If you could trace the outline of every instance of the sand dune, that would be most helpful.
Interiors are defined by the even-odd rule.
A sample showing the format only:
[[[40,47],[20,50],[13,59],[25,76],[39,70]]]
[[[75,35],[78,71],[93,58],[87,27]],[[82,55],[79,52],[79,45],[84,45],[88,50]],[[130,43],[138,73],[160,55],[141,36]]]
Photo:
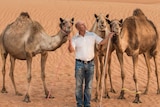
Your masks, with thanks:
[[[145,14],[156,26],[158,30],[158,33],[160,33],[160,18],[159,20],[160,12],[160,0],[149,0],[145,1],[133,0],[22,0],[5,0],[0,2],[0,32],[2,32],[8,24],[14,21],[19,15],[23,11],[27,11],[30,15],[32,19],[37,21],[41,23],[41,24],[49,35],[55,35],[59,29],[59,17],[70,19],[74,16],[75,21],[80,20],[85,21],[88,28],[90,29],[94,21],[94,13],[98,14],[101,13],[105,15],[108,14],[110,19],[124,19],[129,16],[131,16],[134,9],[137,8],[141,8]],[[32,78],[30,92],[31,100],[32,102],[27,104],[27,103],[22,102],[27,89],[27,81],[26,77],[27,72],[26,61],[16,60],[15,75],[15,79],[17,88],[24,96],[15,96],[14,89],[10,79],[9,74],[10,66],[9,57],[7,58],[6,71],[6,87],[9,93],[5,94],[0,93],[0,107],[76,107],[74,94],[75,90],[74,67],[74,53],[70,54],[67,49],[68,43],[66,43],[60,48],[53,52],[50,52],[48,58],[46,65],[46,80],[47,86],[51,93],[56,98],[52,99],[44,99],[44,91],[41,80],[40,65],[40,54],[33,58],[32,69]],[[156,91],[157,87],[155,75],[154,71],[154,67],[153,58],[151,61],[151,67],[153,71],[151,74],[151,80],[150,87],[148,95],[141,95],[141,99],[143,103],[137,104],[131,103],[134,99],[134,94],[127,92],[125,93],[126,100],[118,100],[117,98],[121,89],[121,81],[120,66],[114,51],[112,58],[112,65],[111,65],[113,81],[113,85],[117,92],[116,94],[110,93],[111,99],[103,99],[103,107],[159,107],[160,103],[160,95],[156,95]],[[125,54],[124,58],[126,77],[125,87],[130,90],[134,91],[135,87],[132,77],[133,72],[132,68],[132,62],[131,57],[129,57]],[[147,78],[147,68],[144,59],[140,54],[139,61],[139,73],[138,71],[139,87],[140,91],[144,91],[146,86]],[[92,98],[94,98],[95,88],[95,78],[94,80]],[[0,76],[0,87],[2,87],[2,73]],[[92,107],[96,107],[97,106],[96,102],[92,102]],[[72,34],[73,35],[77,32],[74,27]],[[0,66],[2,66],[2,62],[0,59]],[[160,60],[157,64],[160,65]]]

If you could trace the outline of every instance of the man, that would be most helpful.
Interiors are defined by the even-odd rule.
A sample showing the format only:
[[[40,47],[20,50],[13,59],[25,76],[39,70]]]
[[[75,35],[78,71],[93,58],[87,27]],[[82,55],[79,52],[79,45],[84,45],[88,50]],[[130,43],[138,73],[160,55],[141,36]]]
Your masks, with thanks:
[[[84,106],[85,107],[90,107],[91,94],[92,84],[94,73],[94,59],[93,61],[94,55],[94,49],[95,43],[100,44],[98,45],[103,45],[107,43],[108,43],[108,38],[103,39],[94,33],[92,32],[87,31],[84,22],[80,21],[78,21],[75,25],[75,26],[78,31],[78,33],[72,38],[73,39],[69,38],[69,44],[68,49],[70,52],[74,52],[75,50],[75,56],[76,60],[75,65],[75,71],[76,85],[76,89],[75,96],[76,94],[77,107],[82,107],[83,104]],[[107,36],[109,37],[113,37],[111,36],[115,33],[111,33]],[[84,89],[84,93],[83,90],[83,81],[85,84]],[[82,99],[82,98],[84,98],[84,103]]]

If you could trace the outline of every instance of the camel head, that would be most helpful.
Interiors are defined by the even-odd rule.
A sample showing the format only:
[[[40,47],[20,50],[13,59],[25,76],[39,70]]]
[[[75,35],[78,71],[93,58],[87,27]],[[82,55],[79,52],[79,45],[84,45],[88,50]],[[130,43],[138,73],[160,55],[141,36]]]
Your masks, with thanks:
[[[97,23],[97,26],[99,31],[105,31],[107,29],[107,30],[110,30],[110,28],[109,28],[108,17],[109,17],[109,14],[106,15],[106,16],[103,16],[101,13],[100,15],[94,14],[95,18],[96,18],[96,23]],[[106,27],[108,27],[106,28]],[[108,28],[108,29],[107,28]]]
[[[120,35],[121,30],[123,21],[123,19],[119,20],[115,19],[109,22],[110,24],[111,32],[113,32],[117,35]]]
[[[109,21],[111,30],[111,32],[114,32],[115,33],[112,39],[113,42],[116,42],[117,38],[118,35],[119,37],[122,27],[123,19],[119,20],[118,19],[114,19],[114,20]]]
[[[74,19],[73,17],[71,20],[67,20],[62,18],[60,18],[60,27],[62,32],[67,36],[68,36],[73,29]]]

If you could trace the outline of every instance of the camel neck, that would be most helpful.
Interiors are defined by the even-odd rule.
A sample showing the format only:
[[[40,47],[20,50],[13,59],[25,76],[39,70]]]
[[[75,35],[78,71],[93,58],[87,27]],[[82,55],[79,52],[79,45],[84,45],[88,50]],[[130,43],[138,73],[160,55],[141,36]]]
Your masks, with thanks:
[[[50,36],[44,36],[42,41],[41,39],[42,44],[41,42],[41,47],[42,51],[53,51],[60,47],[61,45],[67,41],[67,37],[63,32],[59,31],[56,35]]]
[[[52,51],[53,51],[57,49],[58,48],[67,41],[67,36],[69,35],[65,32],[61,30],[60,30],[57,35],[53,36],[52,37],[52,41],[51,45],[53,46],[50,46],[55,48],[52,48],[51,52]]]

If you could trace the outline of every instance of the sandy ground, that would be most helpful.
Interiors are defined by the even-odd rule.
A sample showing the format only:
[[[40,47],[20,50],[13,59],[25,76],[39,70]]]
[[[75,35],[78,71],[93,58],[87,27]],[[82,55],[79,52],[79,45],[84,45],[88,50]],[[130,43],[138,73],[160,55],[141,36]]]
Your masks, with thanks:
[[[160,12],[160,0],[149,0],[145,1],[135,0],[3,0],[5,1],[0,0],[0,32],[2,32],[6,25],[14,21],[19,15],[23,11],[27,11],[30,15],[32,19],[37,21],[41,23],[41,24],[49,35],[54,35],[59,29],[59,17],[70,19],[74,16],[75,21],[80,20],[85,21],[88,28],[90,29],[94,21],[94,13],[99,14],[101,13],[105,15],[108,14],[110,19],[124,19],[129,16],[131,16],[134,9],[137,8],[141,8],[145,14],[149,19],[153,21],[157,28],[160,34],[160,18],[159,20]],[[27,72],[26,61],[16,60],[15,75],[15,79],[18,91],[24,94],[21,96],[15,96],[15,94],[13,86],[9,76],[9,72],[10,66],[9,57],[7,58],[6,71],[7,71],[6,78],[6,86],[8,93],[4,94],[0,93],[0,107],[76,107],[75,95],[74,94],[75,90],[74,67],[74,53],[69,53],[67,49],[68,42],[54,52],[49,52],[48,59],[46,65],[46,80],[47,86],[51,93],[55,98],[53,99],[44,99],[44,90],[42,85],[40,69],[40,55],[38,55],[33,58],[32,69],[32,78],[30,90],[31,103],[26,103],[22,102],[27,89]],[[111,64],[113,83],[114,87],[117,93],[116,94],[110,93],[111,99],[103,99],[102,103],[103,107],[160,107],[160,95],[156,94],[157,87],[155,75],[154,71],[154,67],[153,58],[151,61],[151,67],[153,72],[151,72],[151,80],[150,87],[148,95],[141,95],[141,101],[144,103],[138,104],[131,103],[134,99],[135,95],[127,91],[125,95],[126,99],[124,100],[118,100],[117,98],[121,90],[121,81],[120,66],[114,51],[112,57],[112,66]],[[126,72],[126,76],[125,87],[134,92],[135,88],[132,73],[133,75],[132,64],[132,58],[124,54],[124,69]],[[147,80],[147,70],[144,58],[140,54],[139,61],[139,70],[138,75],[139,88],[142,93],[145,89]],[[92,97],[94,99],[94,95],[96,86],[95,77],[94,79]],[[91,102],[92,107],[97,107],[97,102]],[[2,87],[2,73],[0,76],[0,87]],[[76,29],[74,27],[72,34],[73,36],[76,32]],[[0,66],[2,66],[2,62],[0,59]],[[160,65],[160,60],[157,64]]]

